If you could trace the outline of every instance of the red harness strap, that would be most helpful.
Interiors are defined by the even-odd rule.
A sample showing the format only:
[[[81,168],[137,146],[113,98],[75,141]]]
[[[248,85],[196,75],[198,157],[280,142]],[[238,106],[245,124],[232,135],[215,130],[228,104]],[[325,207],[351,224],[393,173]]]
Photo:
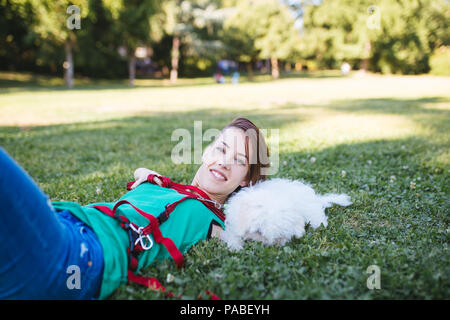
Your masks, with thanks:
[[[181,268],[184,264],[184,260],[183,256],[174,243],[171,239],[163,236],[159,227],[160,223],[157,218],[152,215],[145,212],[135,206],[129,202],[125,200],[121,200],[114,205],[113,212],[114,213],[118,207],[124,204],[128,204],[131,206],[143,216],[149,220],[150,222],[146,227],[142,229],[143,236],[144,235],[152,234],[155,241],[164,245],[175,262],[177,267]],[[183,198],[184,199],[179,200],[177,204],[183,200],[187,199],[187,197]],[[167,206],[164,214],[168,215],[167,210]],[[141,252],[142,250],[137,249]]]
[[[129,282],[131,282],[139,284],[156,291],[165,292],[166,288],[159,282],[157,278],[153,277],[145,277],[136,275],[135,273],[130,270],[128,270],[127,278]],[[174,297],[174,293],[170,291],[166,293],[168,297]]]
[[[212,211],[221,221],[225,222],[225,215],[221,209],[221,208],[217,206],[217,202],[211,200],[209,196],[202,190],[194,186],[190,185],[186,185],[180,184],[173,182],[170,178],[162,176],[158,176],[154,174],[148,174],[147,181],[155,185],[154,178],[157,177],[162,181],[162,187],[171,188],[182,194],[189,196],[190,198],[194,198],[200,201]],[[131,186],[135,183],[130,181],[127,185],[127,190],[131,190]],[[171,208],[169,214],[175,207],[175,201],[173,208]],[[198,196],[191,191],[197,192],[200,196]],[[182,199],[178,201],[182,201]]]
[[[127,278],[129,282],[133,282],[161,292],[166,292],[165,288],[155,277],[145,277],[139,276],[134,273],[138,266],[138,255],[144,250],[150,249],[152,245],[146,246],[143,241],[149,234],[152,234],[154,241],[165,246],[179,269],[184,265],[184,260],[183,256],[171,239],[163,236],[159,227],[161,223],[167,220],[170,214],[178,204],[187,199],[191,198],[199,200],[213,212],[220,220],[225,221],[225,214],[218,208],[207,194],[197,187],[189,185],[183,185],[173,182],[167,177],[157,176],[162,181],[162,187],[172,188],[186,196],[179,200],[171,204],[167,204],[165,210],[157,217],[147,213],[126,200],[121,200],[116,203],[112,210],[107,206],[93,205],[93,207],[105,214],[116,219],[124,230],[128,232],[130,242],[130,246],[127,250],[129,260]],[[145,227],[139,227],[124,216],[117,213],[117,208],[124,204],[128,204],[143,216],[149,220],[149,224]],[[205,292],[211,296],[211,300],[219,300],[217,296],[208,290]],[[150,174],[147,179],[149,183],[155,183],[154,180],[155,175]],[[134,182],[127,183],[127,189],[131,191],[131,186]],[[173,292],[168,292],[166,296],[173,297]],[[187,190],[198,192],[199,196]],[[151,239],[147,238],[150,242]]]

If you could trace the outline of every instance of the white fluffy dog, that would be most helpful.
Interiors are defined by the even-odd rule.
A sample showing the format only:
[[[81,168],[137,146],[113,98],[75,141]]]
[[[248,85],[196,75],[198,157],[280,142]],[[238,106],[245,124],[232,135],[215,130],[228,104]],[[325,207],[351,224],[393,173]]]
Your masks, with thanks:
[[[309,223],[315,229],[322,224],[327,227],[327,218],[325,214],[325,208],[331,207],[333,203],[343,206],[352,204],[348,195],[342,194],[335,194],[319,195],[309,186],[301,182],[279,178],[274,178],[243,189],[231,196],[227,202],[225,211],[226,215],[225,230],[220,237],[233,250],[240,250],[245,240],[253,240],[260,241],[266,245],[283,245],[293,237],[298,239],[305,233],[305,225]]]

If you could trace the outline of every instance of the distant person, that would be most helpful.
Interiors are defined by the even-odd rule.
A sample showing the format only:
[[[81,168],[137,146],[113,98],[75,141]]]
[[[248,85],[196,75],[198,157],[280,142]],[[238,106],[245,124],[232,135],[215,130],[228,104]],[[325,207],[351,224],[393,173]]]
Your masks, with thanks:
[[[220,73],[215,73],[214,76],[216,83],[224,83],[226,82],[224,76]]]
[[[239,82],[240,75],[239,72],[235,71],[232,75],[231,82],[234,84],[238,84]]]
[[[341,72],[343,76],[348,75],[351,69],[351,66],[346,62],[344,62],[341,66]]]

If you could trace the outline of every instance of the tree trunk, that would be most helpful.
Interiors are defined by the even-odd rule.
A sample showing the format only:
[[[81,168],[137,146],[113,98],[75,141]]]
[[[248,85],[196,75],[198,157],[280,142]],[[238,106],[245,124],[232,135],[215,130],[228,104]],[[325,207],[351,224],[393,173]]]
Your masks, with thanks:
[[[73,63],[72,48],[72,44],[70,40],[66,40],[65,45],[65,50],[66,60],[63,65],[64,69],[64,77],[66,85],[70,88],[73,88],[74,83],[73,80],[74,70]]]
[[[361,69],[363,72],[367,72],[368,71],[370,55],[371,51],[371,46],[372,48],[370,41],[367,41],[365,45],[363,57],[361,64]]]
[[[129,84],[130,86],[134,86],[136,70],[136,58],[133,50],[133,52],[129,58]]]
[[[171,63],[170,80],[173,84],[177,81],[178,75],[178,68],[180,52],[179,51],[180,41],[179,36],[175,34],[173,37],[172,45],[171,58]]]
[[[246,62],[246,66],[248,74],[248,78],[251,82],[252,81],[254,77],[252,61],[251,61],[247,63]]]
[[[269,60],[271,61],[271,65],[272,77],[274,79],[278,79],[280,74],[279,69],[278,63],[278,59],[273,57]]]

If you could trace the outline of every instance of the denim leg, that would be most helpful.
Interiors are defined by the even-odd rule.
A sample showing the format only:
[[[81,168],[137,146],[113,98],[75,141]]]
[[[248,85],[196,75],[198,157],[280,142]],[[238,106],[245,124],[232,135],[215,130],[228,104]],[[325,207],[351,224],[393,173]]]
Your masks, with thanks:
[[[67,245],[71,249],[66,251],[66,256],[61,258],[55,270],[59,270],[55,282],[55,287],[58,287],[57,297],[67,299],[87,299],[98,298],[103,272],[103,250],[100,242],[94,232],[90,227],[70,213],[68,210],[57,212],[59,219],[64,226],[67,241]]]
[[[99,260],[97,256],[103,254],[99,248],[99,242],[91,230],[87,233],[92,239],[86,242],[86,235],[78,232],[82,225],[71,224],[67,218],[62,220],[60,216],[51,205],[49,199],[26,172],[0,147],[0,299],[87,299],[92,292],[85,291],[91,286],[86,284],[83,290],[74,290],[69,278],[76,273],[70,266],[79,265],[82,278],[84,280],[98,283],[98,279],[92,274],[93,279],[83,277],[84,269],[92,266],[93,256],[89,256],[90,260],[86,261],[87,256],[81,255],[81,251],[85,250],[81,244],[84,240],[87,246],[93,246],[89,253],[96,256],[95,261]],[[100,269],[99,262],[95,267]]]

